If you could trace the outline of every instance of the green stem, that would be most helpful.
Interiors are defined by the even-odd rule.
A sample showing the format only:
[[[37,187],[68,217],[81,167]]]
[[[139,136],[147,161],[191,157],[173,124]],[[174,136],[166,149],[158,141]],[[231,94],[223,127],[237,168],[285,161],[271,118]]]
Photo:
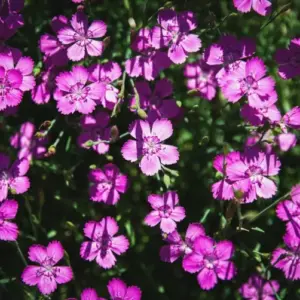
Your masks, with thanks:
[[[17,249],[19,255],[25,266],[26,266],[28,265],[26,260],[22,252],[22,250],[21,250],[17,241],[14,242],[14,243]]]
[[[135,95],[134,98],[135,96],[135,105],[137,110],[141,109],[140,108],[140,98],[138,92],[132,79],[130,79],[130,82],[134,91]]]
[[[126,73],[124,70],[122,78],[122,84],[120,92],[118,96],[118,100],[116,104],[115,104],[112,112],[111,117],[113,117],[117,115],[117,111],[119,107],[120,103],[120,101],[124,99],[125,93],[125,85],[126,77]]]
[[[58,136],[53,145],[52,146],[56,148],[62,138],[64,134],[64,131],[61,131]]]

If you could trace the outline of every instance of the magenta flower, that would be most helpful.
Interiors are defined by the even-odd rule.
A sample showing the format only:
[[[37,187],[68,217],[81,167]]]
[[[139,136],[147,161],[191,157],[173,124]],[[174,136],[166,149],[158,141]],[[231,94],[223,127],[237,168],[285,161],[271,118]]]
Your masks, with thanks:
[[[251,9],[252,9],[259,14],[263,16],[264,16],[270,13],[271,11],[271,7],[272,3],[268,0],[233,0],[233,3],[236,9],[239,11],[243,13],[247,13],[251,11]]]
[[[218,72],[219,68],[215,66],[211,66],[205,63],[204,59],[200,59],[198,62],[186,64],[184,71],[184,74],[187,79],[187,85],[188,89],[193,90],[198,90],[199,96],[207,100],[211,100],[215,97],[216,93],[217,84],[216,77],[216,73]]]
[[[82,66],[74,66],[70,72],[61,72],[56,78],[56,82],[57,88],[54,94],[54,99],[57,100],[57,108],[62,114],[67,115],[73,113],[77,111],[83,114],[88,114],[94,111],[98,101],[100,100],[100,95],[103,94],[104,88],[102,84],[97,82],[95,83],[89,83],[88,79],[89,75],[88,71]]]
[[[283,123],[287,126],[294,129],[300,130],[300,107],[298,106],[293,108],[283,116]]]
[[[93,65],[89,67],[90,79],[93,82],[98,82],[102,83],[104,87],[104,91],[100,99],[101,104],[106,108],[112,110],[117,102],[118,102],[118,98],[119,90],[111,84],[120,77],[122,73],[121,69],[118,63],[114,62],[109,62],[104,64],[99,64]]]
[[[194,242],[197,237],[201,236],[205,236],[205,230],[203,226],[199,223],[190,223],[187,230],[184,241],[179,234],[175,229],[172,233],[168,234],[164,240],[169,244],[161,247],[160,252],[160,257],[162,261],[172,263],[178,259],[179,257],[184,256],[190,254],[194,252]]]
[[[0,16],[0,39],[1,41],[5,41],[12,37],[17,31],[20,28],[24,25],[24,23],[22,15],[18,14],[10,14],[12,15],[4,16]]]
[[[24,270],[21,277],[23,282],[28,285],[33,286],[37,285],[40,292],[45,295],[51,294],[53,292],[57,289],[57,285],[66,283],[72,280],[73,276],[73,273],[71,268],[67,266],[54,266],[64,257],[64,249],[59,241],[54,241],[49,243],[47,247],[40,245],[34,245],[30,247],[28,253],[30,262],[31,261],[39,264],[41,266],[31,265],[27,266]]]
[[[118,202],[120,198],[120,194],[124,193],[128,190],[129,182],[127,176],[122,174],[117,166],[111,163],[104,165],[103,170],[99,169],[94,169],[90,171],[89,176],[89,180],[94,184],[90,188],[90,200],[97,202],[104,202],[105,204],[114,205]]]
[[[7,107],[11,107],[19,105],[21,101],[23,96],[23,92],[31,90],[35,84],[34,78],[32,74],[34,64],[32,59],[28,57],[22,57],[21,51],[17,50],[18,51],[13,51],[12,55],[0,54],[0,80],[1,84],[0,91],[1,96],[0,99],[0,111],[5,109]]]
[[[244,299],[255,300],[276,300],[275,294],[278,292],[280,287],[278,282],[275,280],[269,280],[269,281],[262,278],[261,276],[254,274],[249,278],[248,282],[243,284],[239,290],[240,293]]]
[[[230,180],[236,183],[243,192],[248,192],[252,190],[255,195],[255,199],[259,197],[267,199],[270,198],[276,194],[277,188],[274,182],[267,177],[277,175],[279,172],[281,163],[276,155],[272,153],[265,153],[256,149],[251,149],[245,152],[240,158],[240,160],[234,162],[226,167],[226,173],[229,179]]]
[[[199,236],[194,242],[194,252],[184,257],[183,262],[183,266],[184,270],[190,273],[194,273],[198,272],[197,279],[199,284],[201,288],[205,290],[209,290],[213,288],[218,282],[218,278],[222,280],[230,280],[234,277],[236,273],[236,269],[234,265],[230,260],[232,258],[234,251],[234,247],[231,241],[223,241],[216,243],[212,238],[205,236]]]
[[[197,25],[196,18],[193,12],[189,11],[182,12],[177,14],[174,10],[169,9],[159,10],[158,17],[158,22],[160,27],[157,26],[153,28],[152,36],[154,48],[159,49],[165,47],[169,47],[168,52],[168,57],[176,64],[180,64],[185,62],[187,58],[189,53],[197,52],[200,50],[202,43],[198,36],[194,34],[189,34],[189,31],[196,29]]]
[[[88,115],[82,116],[80,123],[83,131],[79,136],[77,141],[80,146],[84,148],[90,148],[85,144],[89,141],[96,143],[91,148],[100,154],[106,154],[109,150],[109,144],[108,142],[110,138],[110,132],[111,128],[108,125],[110,117],[106,112],[99,111],[94,115]]]
[[[116,258],[114,254],[119,255],[126,252],[129,246],[129,241],[124,235],[114,236],[118,231],[118,227],[117,223],[114,218],[109,217],[105,217],[98,222],[92,221],[86,222],[84,230],[84,235],[92,241],[83,242],[80,249],[80,254],[83,259],[89,261],[96,260],[97,264],[105,269],[109,269],[116,264]]]
[[[47,151],[45,144],[47,143],[47,139],[39,139],[34,136],[35,130],[35,125],[30,122],[25,122],[20,126],[20,131],[14,134],[10,139],[10,145],[16,149],[19,149],[18,156],[19,159],[25,158],[29,160],[33,158],[42,158]]]
[[[173,118],[177,117],[180,112],[180,110],[172,96],[173,90],[172,83],[167,79],[163,79],[156,82],[155,85],[154,90],[152,91],[148,82],[144,81],[135,82],[135,86],[138,92],[139,96],[140,103],[140,107],[147,112],[148,117],[148,121],[153,122],[157,119],[164,118]],[[133,107],[136,101],[135,97],[133,97],[130,102],[130,106]]]
[[[19,233],[18,226],[10,221],[11,220],[15,218],[18,210],[18,205],[17,201],[13,200],[6,200],[0,203],[0,240],[7,241],[16,241]]]
[[[285,243],[287,247],[286,249],[280,248],[275,249],[272,255],[271,263],[274,267],[283,271],[286,278],[292,280],[300,280],[300,258],[299,253],[300,245],[300,241],[299,237],[295,238],[295,236],[287,233],[283,238]]]
[[[162,195],[151,194],[153,195],[148,196],[148,201],[151,206],[154,210],[149,213],[145,218],[145,222],[148,226],[153,227],[160,223],[160,227],[163,233],[170,233],[174,231],[177,227],[176,222],[182,221],[185,217],[185,209],[181,206],[177,206],[179,202],[179,198],[176,192],[172,191],[168,191]]]
[[[84,0],[72,0],[73,3],[80,3],[84,2]]]
[[[291,194],[291,200],[286,200],[278,204],[276,208],[276,213],[279,219],[280,219],[287,222],[287,232],[288,232],[290,236],[294,236],[296,240],[297,239],[300,239],[300,185],[297,185],[292,188]]]
[[[56,36],[48,34],[45,34],[40,37],[39,45],[41,52],[45,54],[45,59],[47,63],[51,66],[65,66],[68,62],[67,51],[65,46],[58,40]],[[51,23],[52,31],[56,34],[63,28],[68,25],[68,19],[64,16],[57,16],[52,19]]]
[[[152,35],[151,30],[147,28],[142,28],[136,35],[130,47],[135,51],[141,54],[129,59],[125,63],[125,69],[127,73],[131,77],[137,77],[141,76],[150,81],[155,79],[158,76],[159,72],[171,66],[171,61],[166,53],[158,50],[155,50],[154,47],[151,35]]]
[[[161,143],[172,136],[173,130],[172,124],[169,120],[163,119],[155,120],[152,126],[150,125],[148,121],[137,120],[132,123],[129,129],[131,136],[137,140],[129,139],[123,146],[121,150],[124,159],[134,162],[141,158],[139,166],[144,174],[148,176],[152,176],[157,173],[161,169],[163,165],[168,165],[175,164],[179,158],[177,147]]]
[[[276,137],[276,141],[281,151],[285,152],[291,149],[296,146],[297,142],[297,138],[295,134],[291,133],[281,133]]]
[[[277,62],[279,66],[278,72],[281,78],[285,79],[289,79],[300,75],[300,38],[296,38],[292,40],[291,41],[288,49],[279,49],[275,54],[275,59]]]
[[[0,153],[0,202],[7,198],[9,189],[15,194],[22,194],[26,192],[30,187],[30,183],[29,178],[25,175],[29,169],[29,161],[25,158],[17,160],[9,168],[10,160],[8,156]]]
[[[24,7],[24,0],[8,0],[10,1],[4,0],[0,0],[0,14],[1,16],[5,16],[12,15],[21,11]]]
[[[229,71],[226,75],[224,79],[224,84],[221,88],[224,95],[229,101],[234,103],[240,100],[243,96],[247,96],[249,105],[252,107],[259,108],[264,107],[266,104],[265,103],[278,96],[273,96],[273,93],[276,93],[275,88],[275,83],[274,79],[269,76],[266,77],[266,68],[263,62],[260,58],[255,57],[251,59],[246,62],[241,61],[236,69]]]
[[[60,42],[64,45],[68,45],[67,54],[69,59],[73,61],[78,61],[83,59],[86,55],[86,52],[90,56],[100,56],[104,50],[104,46],[102,41],[96,40],[102,37],[106,34],[107,28],[106,24],[100,20],[93,21],[89,27],[88,24],[88,20],[85,14],[81,12],[76,12],[72,17],[70,24],[59,30],[57,35]]]

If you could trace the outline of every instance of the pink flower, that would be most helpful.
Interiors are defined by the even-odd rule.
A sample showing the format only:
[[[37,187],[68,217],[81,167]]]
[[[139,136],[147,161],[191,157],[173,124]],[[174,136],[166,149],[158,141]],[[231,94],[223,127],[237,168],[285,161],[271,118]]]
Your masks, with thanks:
[[[117,102],[118,98],[119,90],[111,84],[120,77],[122,73],[121,69],[118,63],[114,62],[107,62],[109,63],[92,65],[89,69],[90,77],[90,81],[94,82],[98,82],[102,83],[104,87],[104,91],[100,99],[101,104],[106,108],[112,110]]]
[[[108,284],[108,286],[107,286],[111,299],[126,300],[140,300],[142,295],[141,289],[136,286],[128,286],[121,280],[117,278],[113,278]]]
[[[135,83],[135,86],[139,95],[140,107],[147,112],[149,122],[153,122],[157,119],[164,118],[174,118],[180,114],[180,110],[172,96],[173,88],[171,82],[167,79],[163,79],[156,82],[155,85],[154,90],[152,91],[148,82],[144,81],[139,81]],[[133,97],[130,102],[130,106],[133,107],[136,101],[135,97]]]
[[[250,149],[243,154],[240,158],[241,159],[236,161],[231,164],[227,165],[226,172],[228,179],[236,183],[243,192],[247,192],[252,191],[255,195],[254,199],[258,197],[264,198],[266,199],[270,198],[276,194],[277,188],[274,182],[267,177],[277,175],[279,172],[281,163],[276,155],[272,153],[265,153],[256,149]]]
[[[187,230],[184,241],[179,234],[175,229],[172,233],[168,234],[164,240],[169,244],[161,247],[160,252],[160,257],[162,261],[172,263],[178,259],[179,257],[184,256],[190,254],[194,252],[194,242],[197,237],[201,236],[205,236],[205,230],[203,226],[199,223],[190,223]]]
[[[148,201],[151,206],[154,210],[149,213],[145,218],[145,222],[148,226],[153,227],[160,223],[160,227],[162,231],[166,233],[170,233],[174,231],[177,227],[176,222],[182,221],[185,217],[185,210],[183,206],[178,206],[179,200],[177,193],[172,191],[168,191],[161,196],[154,194],[148,196]]]
[[[73,113],[77,111],[83,114],[88,114],[94,111],[98,101],[100,100],[100,95],[103,94],[104,88],[102,84],[97,82],[95,83],[89,83],[88,79],[89,75],[88,71],[82,66],[74,66],[70,72],[61,72],[56,78],[56,82],[57,88],[54,94],[54,97],[57,102],[57,108],[62,114],[67,115]]]
[[[295,134],[291,133],[281,133],[283,134],[279,134],[276,138],[276,141],[279,146],[280,150],[285,152],[291,149],[296,146],[297,142],[297,138]]]
[[[4,16],[6,17],[0,16],[0,39],[1,41],[5,41],[12,37],[17,31],[20,28],[24,25],[24,23],[22,15],[18,14],[10,14],[12,15]]]
[[[142,28],[136,35],[130,47],[135,51],[140,53],[141,55],[136,56],[127,60],[125,63],[125,69],[127,73],[131,77],[137,77],[141,76],[150,81],[155,79],[158,76],[159,72],[171,66],[171,61],[168,57],[166,53],[158,50],[155,51],[151,35],[151,30],[147,28]]]
[[[271,11],[271,7],[272,3],[268,0],[233,0],[233,3],[237,10],[243,13],[247,13],[251,11],[251,8],[256,12],[261,15],[264,16],[270,13]]]
[[[275,294],[278,292],[280,287],[278,282],[275,280],[266,280],[261,277],[258,275],[254,274],[249,278],[248,282],[243,284],[239,290],[240,293],[244,299],[255,300],[276,300]]]
[[[287,222],[287,231],[290,235],[295,237],[295,239],[300,239],[300,185],[297,185],[292,188],[291,194],[291,200],[286,200],[278,204],[276,208],[276,213],[279,219],[280,219]]]
[[[89,261],[96,260],[97,264],[105,269],[108,269],[112,267],[116,264],[116,258],[114,254],[119,255],[126,252],[129,246],[129,242],[124,235],[114,236],[118,231],[118,227],[117,223],[114,218],[109,217],[105,217],[98,222],[90,221],[85,224],[84,233],[85,236],[93,241],[83,242],[80,249],[80,254],[82,258]]]
[[[41,52],[45,54],[45,58],[47,62],[50,66],[65,66],[68,62],[67,51],[65,46],[58,40],[56,36],[48,34],[45,34],[40,37],[39,45]],[[57,16],[52,19],[51,24],[52,29],[56,34],[63,28],[68,25],[68,19],[64,16]]]
[[[152,34],[153,44],[156,49],[159,49],[165,47],[169,47],[168,52],[168,57],[176,64],[180,64],[185,62],[187,58],[189,53],[197,52],[200,50],[202,43],[198,36],[194,34],[189,34],[188,32],[196,29],[197,25],[196,19],[193,12],[189,11],[182,12],[177,14],[174,10],[169,9],[159,10],[158,17],[158,22],[161,27],[154,27]]]
[[[292,280],[300,280],[300,260],[299,253],[300,245],[300,241],[299,237],[295,238],[295,236],[287,233],[284,237],[284,241],[288,249],[279,248],[275,249],[272,255],[271,263],[274,267],[283,271],[286,278]]]
[[[23,92],[31,90],[35,85],[34,77],[32,75],[33,68],[34,64],[32,59],[28,57],[22,57],[21,51],[17,50],[18,51],[13,51],[12,55],[0,54],[0,80],[1,84],[0,91],[0,111],[5,109],[7,107],[13,107],[19,105],[21,101],[23,96]]]
[[[25,158],[29,160],[33,158],[42,158],[47,151],[45,144],[47,143],[47,139],[39,139],[34,136],[35,130],[35,125],[30,122],[25,122],[20,126],[20,131],[13,135],[10,139],[10,145],[16,149],[19,149],[18,156],[19,159]]]
[[[18,209],[18,205],[17,201],[13,200],[6,200],[0,203],[0,240],[7,241],[15,241],[17,238],[19,233],[18,226],[14,223],[10,222],[10,220],[14,219],[16,216]]]
[[[22,274],[22,281],[28,285],[33,286],[37,285],[39,290],[42,294],[47,295],[53,292],[57,289],[57,285],[66,283],[72,280],[73,276],[73,273],[71,268],[67,266],[54,266],[64,257],[64,249],[59,241],[54,241],[49,243],[47,247],[40,245],[34,245],[29,248],[28,256],[30,261],[40,264],[40,266],[32,265],[27,266],[24,270]]]
[[[90,56],[100,56],[104,49],[103,42],[96,40],[102,37],[106,34],[107,28],[106,24],[100,20],[93,21],[89,27],[88,24],[88,20],[85,14],[81,12],[78,12],[73,15],[69,25],[66,26],[58,31],[58,38],[60,42],[64,45],[68,45],[67,54],[69,59],[73,61],[78,61],[83,59],[86,55],[86,52]]]
[[[105,204],[114,205],[118,202],[120,198],[120,194],[122,194],[126,192],[128,188],[129,184],[127,176],[122,174],[117,166],[111,163],[110,163],[103,166],[103,171],[100,169],[94,169],[90,171],[89,175],[89,179],[93,184],[90,188],[90,200],[98,202],[104,202]]]
[[[275,59],[277,62],[279,66],[278,72],[281,78],[285,79],[289,79],[300,75],[300,38],[296,38],[292,40],[291,41],[288,49],[279,49],[275,54]]]
[[[1,153],[0,154],[0,202],[7,198],[8,190],[11,189],[14,194],[23,194],[28,190],[30,186],[30,182],[28,177],[24,176],[27,172],[29,168],[29,161],[25,158],[17,160],[13,163],[11,167],[9,167],[10,161],[9,157]]]
[[[85,1],[83,0],[72,0],[73,3],[83,3]]]
[[[124,159],[134,162],[141,158],[139,166],[144,174],[148,176],[152,176],[157,173],[161,169],[163,165],[168,165],[175,164],[179,158],[177,147],[161,143],[172,136],[173,130],[172,124],[169,120],[163,119],[155,120],[151,127],[148,121],[137,120],[132,123],[129,129],[131,136],[137,140],[129,139],[123,146],[121,150]]]
[[[94,115],[86,115],[82,117],[80,122],[82,127],[83,131],[79,136],[77,141],[81,148],[90,148],[86,144],[89,140],[97,144],[92,146],[93,150],[100,154],[104,154],[108,152],[109,148],[109,143],[107,142],[110,138],[110,132],[111,128],[108,125],[110,117],[106,112],[99,111]]]
[[[226,75],[224,79],[224,84],[221,88],[224,95],[229,101],[234,103],[240,100],[243,96],[247,96],[249,105],[256,108],[261,108],[265,106],[268,101],[272,100],[277,97],[272,94],[276,93],[275,88],[275,83],[274,79],[269,76],[266,77],[266,68],[263,62],[260,58],[255,57],[251,59],[246,62],[241,61],[236,69],[229,71]]]
[[[199,284],[201,288],[205,290],[209,290],[213,288],[218,282],[218,278],[222,280],[230,280],[234,277],[236,273],[236,269],[234,265],[230,260],[233,255],[234,251],[234,247],[231,241],[223,241],[216,243],[212,238],[205,236],[200,236],[195,240],[194,245],[194,252],[186,256],[183,260],[183,266],[184,270],[190,273],[194,273],[198,272],[197,279]]]
[[[186,64],[184,71],[184,74],[187,79],[187,85],[188,89],[192,90],[196,90],[199,92],[199,96],[207,100],[211,100],[215,97],[216,93],[217,83],[216,78],[216,74],[220,68],[206,64],[204,60],[200,58],[200,60],[194,63]]]
[[[293,108],[283,116],[283,121],[285,125],[291,128],[295,129],[300,130],[300,107],[298,106],[297,106]]]

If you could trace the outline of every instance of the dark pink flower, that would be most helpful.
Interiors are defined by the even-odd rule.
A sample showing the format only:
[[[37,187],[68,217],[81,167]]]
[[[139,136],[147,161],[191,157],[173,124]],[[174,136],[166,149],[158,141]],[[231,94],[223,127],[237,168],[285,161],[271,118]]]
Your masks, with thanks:
[[[140,107],[147,112],[148,117],[148,121],[153,122],[157,119],[164,118],[175,118],[180,113],[180,109],[177,105],[175,100],[172,98],[173,88],[171,82],[167,79],[163,79],[156,82],[155,85],[154,90],[152,91],[148,82],[144,81],[139,81],[134,84],[139,95]],[[133,97],[130,102],[130,106],[133,107],[136,101],[135,97]]]
[[[120,194],[124,193],[128,190],[129,182],[127,176],[122,174],[117,166],[111,163],[104,165],[103,170],[99,169],[94,169],[90,171],[89,175],[89,179],[93,184],[90,189],[90,200],[98,202],[103,202],[110,205],[114,205],[118,202],[120,198]]]
[[[236,269],[234,265],[230,260],[232,258],[234,251],[234,247],[231,241],[223,241],[216,243],[212,238],[205,236],[201,236],[195,239],[194,246],[194,252],[184,257],[183,262],[183,266],[184,270],[190,273],[194,273],[198,272],[197,279],[199,284],[201,288],[205,290],[209,290],[213,288],[217,283],[218,279],[225,280],[230,280],[234,277],[236,273]]]
[[[0,203],[0,240],[7,241],[15,241],[17,238],[19,233],[18,226],[10,221],[11,220],[15,218],[18,210],[18,205],[17,201],[13,200],[6,200]]]
[[[142,28],[136,35],[130,47],[135,51],[141,54],[129,59],[125,63],[125,69],[128,75],[132,77],[137,77],[141,76],[150,81],[155,79],[158,76],[159,72],[171,66],[171,61],[168,57],[166,53],[155,49],[152,40],[151,34],[151,30],[147,28]]]
[[[24,7],[24,0],[0,0],[0,15],[2,16],[6,16],[14,14],[20,12]]]
[[[239,290],[240,293],[244,299],[255,300],[276,300],[275,294],[278,292],[280,287],[278,282],[275,280],[266,280],[261,277],[261,276],[254,274],[249,278],[248,282],[243,284]]]
[[[86,222],[84,230],[84,235],[92,241],[83,242],[80,249],[80,254],[83,259],[89,261],[96,260],[97,264],[105,269],[112,268],[116,263],[116,259],[115,254],[119,255],[126,252],[129,246],[129,241],[124,235],[114,236],[118,231],[119,228],[115,219],[109,217],[105,217],[98,222],[92,221]]]
[[[129,139],[123,146],[121,151],[124,158],[129,161],[134,162],[140,159],[140,167],[143,173],[148,176],[152,176],[161,170],[162,166],[174,164],[178,161],[179,155],[177,147],[168,145],[162,143],[171,136],[173,132],[173,127],[171,121],[164,119],[159,120],[155,120],[152,126],[150,125],[148,121],[137,120],[132,123],[129,129],[131,136],[137,140]]]
[[[20,28],[24,25],[24,23],[22,15],[18,14],[12,14],[5,17],[1,16],[0,17],[0,41],[3,42],[7,40],[13,36],[17,31]],[[1,4],[1,0],[0,2]]]
[[[287,126],[294,129],[300,130],[300,108],[299,106],[295,106],[297,107],[294,107],[288,112],[283,116],[283,123]]]
[[[111,127],[108,126],[110,118],[110,116],[105,112],[100,111],[93,115],[88,115],[82,116],[80,123],[83,131],[79,136],[77,141],[80,146],[84,148],[89,148],[89,146],[85,144],[90,141],[96,144],[91,148],[100,154],[104,154],[108,152],[109,148],[109,144],[108,142],[110,138],[110,133]]]
[[[233,3],[237,10],[243,13],[247,13],[251,11],[251,9],[252,9],[259,14],[263,16],[264,16],[270,13],[271,11],[271,7],[272,3],[268,0],[233,0]]]
[[[193,253],[194,249],[194,242],[197,237],[201,236],[205,236],[205,230],[203,226],[199,223],[190,223],[185,235],[185,240],[182,239],[179,233],[175,230],[171,233],[167,235],[164,239],[168,244],[160,248],[160,257],[162,261],[172,263],[178,259],[179,257],[187,255]]]
[[[189,53],[198,52],[200,49],[202,44],[200,39],[197,35],[193,34],[189,34],[189,31],[196,29],[197,25],[196,18],[193,12],[188,11],[177,13],[173,10],[169,9],[159,10],[158,17],[158,22],[160,26],[154,27],[152,33],[152,39],[154,47],[158,49],[165,47],[169,47],[168,52],[168,57],[176,64],[180,64],[185,62],[187,58]]]
[[[99,20],[93,21],[89,27],[88,24],[88,20],[86,15],[82,12],[78,12],[73,15],[69,25],[67,25],[63,28],[58,31],[58,38],[61,43],[68,46],[67,53],[69,59],[73,61],[78,61],[83,59],[87,54],[90,56],[100,56],[104,50],[104,46],[102,41],[96,39],[101,38],[106,34],[107,29],[107,25],[103,21]]]
[[[8,156],[0,153],[0,202],[7,198],[9,189],[11,189],[14,194],[23,194],[28,190],[30,186],[30,182],[28,177],[24,175],[28,172],[29,168],[29,161],[25,158],[17,160],[13,163],[11,167],[9,167],[10,163],[10,160]]]
[[[300,280],[300,238],[293,235],[287,233],[284,237],[284,241],[286,245],[286,249],[278,248],[274,250],[272,256],[271,263],[274,267],[283,271],[286,278],[292,280]]]
[[[40,266],[32,265],[27,266],[24,270],[22,274],[22,281],[28,285],[33,286],[37,285],[41,293],[45,295],[51,294],[53,292],[57,289],[57,285],[66,283],[72,280],[73,276],[73,273],[71,268],[67,266],[54,266],[64,257],[64,249],[59,241],[54,241],[49,243],[47,247],[40,245],[34,245],[30,247],[28,252],[29,258],[32,262],[37,262]]]
[[[185,210],[183,206],[178,206],[179,202],[179,198],[176,192],[172,191],[168,191],[162,195],[153,194],[148,197],[148,201],[151,206],[154,210],[149,213],[145,218],[145,223],[149,226],[153,227],[160,223],[160,227],[162,232],[169,233],[173,232],[177,228],[176,222],[182,221],[185,217]]]
[[[93,112],[101,96],[104,92],[104,86],[100,83],[90,83],[88,79],[89,79],[89,75],[88,70],[81,66],[74,66],[70,72],[61,72],[56,78],[56,82],[57,88],[54,94],[54,99],[57,100],[57,108],[62,114],[67,115],[73,113],[77,111],[83,114],[88,114]]]
[[[121,69],[118,63],[114,62],[107,62],[109,63],[92,65],[89,69],[90,77],[90,81],[95,82],[102,83],[104,87],[104,91],[100,99],[101,104],[106,108],[112,110],[117,102],[118,98],[119,90],[111,84],[120,77],[122,73]]]

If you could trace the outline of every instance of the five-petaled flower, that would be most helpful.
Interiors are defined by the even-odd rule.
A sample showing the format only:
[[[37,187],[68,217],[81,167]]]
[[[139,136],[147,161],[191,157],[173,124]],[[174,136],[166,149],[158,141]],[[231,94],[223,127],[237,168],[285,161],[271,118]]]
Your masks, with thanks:
[[[265,16],[271,11],[271,7],[272,3],[268,0],[233,0],[233,3],[237,10],[243,13],[247,13],[251,11],[251,8],[260,15]]]

